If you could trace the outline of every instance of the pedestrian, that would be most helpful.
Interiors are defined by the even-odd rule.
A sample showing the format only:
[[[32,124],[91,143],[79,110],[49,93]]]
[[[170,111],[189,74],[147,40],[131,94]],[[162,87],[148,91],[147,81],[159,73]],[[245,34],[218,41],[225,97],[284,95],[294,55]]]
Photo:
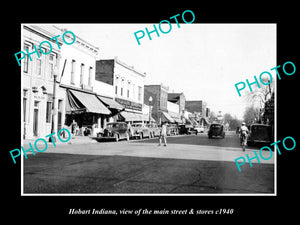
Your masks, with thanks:
[[[164,146],[167,146],[167,139],[166,141],[167,133],[167,127],[165,122],[163,122],[162,125],[159,138],[159,146],[161,146],[162,138],[164,142]]]
[[[72,123],[71,124],[71,128],[72,138],[74,138],[76,133],[77,126],[77,122],[73,119]]]

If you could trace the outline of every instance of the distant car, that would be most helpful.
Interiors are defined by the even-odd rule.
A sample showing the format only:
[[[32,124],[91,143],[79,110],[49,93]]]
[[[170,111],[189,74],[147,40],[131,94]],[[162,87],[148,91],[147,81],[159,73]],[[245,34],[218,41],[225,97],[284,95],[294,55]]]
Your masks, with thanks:
[[[120,139],[124,139],[129,140],[129,136],[128,127],[126,123],[122,122],[114,122],[112,123],[107,123],[107,125],[105,129],[101,132],[97,133],[97,140],[110,139],[114,139],[117,143]]]
[[[194,126],[194,130],[198,131],[196,132],[199,133],[204,133],[204,127],[202,126]]]
[[[178,128],[176,124],[168,124],[167,127],[167,135],[169,136],[173,135],[177,135],[178,133]]]
[[[247,143],[248,145],[259,144],[265,144],[267,145],[271,143],[273,138],[271,127],[271,126],[263,124],[251,124],[249,127],[249,134],[247,139]]]
[[[149,129],[145,124],[141,123],[135,123],[131,124],[132,133],[132,137],[140,137],[138,138],[143,139],[145,137],[149,137],[150,139],[150,134]]]
[[[180,125],[178,125],[178,133],[181,134],[189,134],[187,135],[192,134],[196,134],[197,136],[198,131],[194,129],[192,125],[188,125],[182,124]]]
[[[145,125],[148,127],[150,135],[150,138],[155,137],[160,135],[160,129],[156,123],[152,123]]]
[[[222,124],[216,123],[214,123],[210,125],[208,133],[208,138],[217,137],[225,138],[224,126]]]

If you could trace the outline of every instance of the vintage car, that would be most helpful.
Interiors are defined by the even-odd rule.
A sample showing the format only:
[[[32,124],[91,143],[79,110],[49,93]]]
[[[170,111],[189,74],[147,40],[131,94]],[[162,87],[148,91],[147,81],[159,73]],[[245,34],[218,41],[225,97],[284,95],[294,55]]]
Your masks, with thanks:
[[[138,138],[142,139],[145,137],[149,137],[150,139],[150,134],[149,129],[145,124],[141,123],[135,123],[131,124],[131,131],[132,129],[131,133],[132,137],[140,137]]]
[[[273,138],[272,133],[271,126],[263,124],[251,124],[248,129],[249,129],[249,134],[247,139],[247,143],[248,145],[261,144],[265,144],[267,145],[271,143]]]
[[[214,123],[210,125],[208,133],[208,138],[217,137],[219,137],[224,138],[225,136],[224,126],[222,124],[216,123]]]
[[[204,127],[202,126],[195,126],[192,128],[198,132],[196,133],[204,133]]]
[[[107,125],[105,129],[101,132],[97,133],[97,140],[112,139],[113,139],[118,142],[120,139],[124,139],[129,140],[129,136],[128,127],[126,123],[122,122],[113,122],[111,123],[107,123]]]
[[[150,135],[150,138],[155,137],[160,135],[160,129],[156,123],[152,123],[145,125],[148,127]]]
[[[173,135],[177,135],[179,132],[178,133],[178,128],[176,124],[167,124],[167,135],[169,136]]]
[[[187,135],[192,134],[196,134],[197,136],[198,131],[194,129],[192,125],[189,125],[181,124],[179,125],[178,126],[178,133],[181,134],[189,134]]]

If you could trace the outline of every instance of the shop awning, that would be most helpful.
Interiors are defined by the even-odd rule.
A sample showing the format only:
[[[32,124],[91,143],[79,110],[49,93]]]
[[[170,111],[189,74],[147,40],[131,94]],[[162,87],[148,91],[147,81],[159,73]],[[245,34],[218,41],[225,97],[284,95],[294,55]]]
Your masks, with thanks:
[[[98,95],[97,97],[109,108],[113,109],[122,110],[125,108],[120,104],[113,100],[113,99],[101,96]]]
[[[172,117],[172,120],[173,118],[175,122],[178,123],[182,123],[182,120],[181,120],[177,118]]]
[[[198,123],[194,118],[190,118],[191,123],[194,125],[198,125]]]
[[[175,121],[168,113],[164,112],[162,112],[163,117],[162,118],[162,122],[169,122],[174,123]]]
[[[87,112],[102,114],[107,115],[111,114],[111,111],[97,98],[95,94],[87,93],[79,91],[73,90],[69,90],[67,91],[69,106],[67,106],[67,111],[74,112],[82,111]]]
[[[119,114],[126,120],[124,121],[143,121],[144,119],[144,118],[143,114],[141,114],[130,112],[124,111]]]

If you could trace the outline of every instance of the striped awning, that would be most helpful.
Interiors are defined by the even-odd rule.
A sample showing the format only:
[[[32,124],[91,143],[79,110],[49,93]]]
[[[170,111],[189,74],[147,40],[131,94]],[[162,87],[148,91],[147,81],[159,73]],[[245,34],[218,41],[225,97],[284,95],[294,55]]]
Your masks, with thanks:
[[[163,114],[162,121],[163,122],[168,122],[173,123],[176,121],[167,113],[162,111],[162,116]]]
[[[109,108],[113,109],[122,110],[124,109],[124,106],[123,106],[112,99],[107,97],[99,96],[100,95],[96,96]]]
[[[67,114],[68,113],[79,113],[86,112],[102,114],[106,115],[110,115],[111,111],[97,98],[95,94],[83,92],[75,90],[69,90],[71,89],[67,90],[68,103],[66,107]]]

